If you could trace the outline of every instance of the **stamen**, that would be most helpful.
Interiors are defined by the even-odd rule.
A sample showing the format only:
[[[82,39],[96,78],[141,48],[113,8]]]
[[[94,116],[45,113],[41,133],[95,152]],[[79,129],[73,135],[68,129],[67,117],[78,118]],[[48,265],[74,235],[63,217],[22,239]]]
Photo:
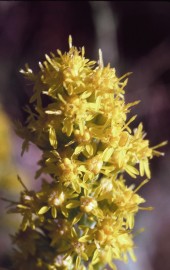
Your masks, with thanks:
[[[100,68],[103,68],[104,66],[102,52],[100,48],[99,50],[99,61],[98,61]]]
[[[73,36],[69,35],[69,40],[68,38],[69,45],[70,50],[72,47],[72,37]]]

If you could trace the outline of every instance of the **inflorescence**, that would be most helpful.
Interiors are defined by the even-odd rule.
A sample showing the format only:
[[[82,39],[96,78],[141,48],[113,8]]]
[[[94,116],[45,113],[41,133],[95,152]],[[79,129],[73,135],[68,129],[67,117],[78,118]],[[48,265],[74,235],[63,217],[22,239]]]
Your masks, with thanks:
[[[150,210],[150,207],[140,207],[146,201],[137,194],[138,189],[150,180],[151,175],[149,167],[149,160],[156,156],[164,155],[156,149],[166,144],[164,142],[155,147],[150,147],[149,142],[145,137],[142,123],[132,131],[130,127],[131,122],[135,120],[136,116],[128,118],[131,107],[139,103],[138,101],[126,105],[124,87],[127,85],[127,74],[118,79],[114,68],[103,65],[102,54],[99,49],[99,62],[91,61],[85,57],[85,48],[78,49],[72,45],[72,40],[69,36],[69,51],[63,54],[59,49],[56,54],[46,55],[46,59],[43,63],[39,63],[40,70],[36,75],[27,64],[25,70],[21,70],[25,77],[33,83],[33,94],[30,100],[31,105],[26,107],[28,117],[25,125],[17,123],[17,134],[24,139],[22,152],[27,151],[30,141],[42,150],[42,156],[39,162],[40,168],[36,173],[36,178],[44,174],[41,189],[37,192],[28,189],[19,177],[23,187],[19,200],[16,204],[12,203],[11,212],[19,213],[23,217],[20,229],[13,238],[13,242],[16,246],[14,256],[14,269],[21,270],[54,270],[58,269],[67,270],[91,270],[104,269],[108,264],[112,269],[116,269],[114,261],[118,259],[126,262],[129,255],[135,261],[133,231],[136,213],[140,210]],[[128,186],[126,179],[127,175],[134,179],[140,176],[145,178],[136,188],[134,184]],[[44,179],[46,174],[50,176],[51,180]]]

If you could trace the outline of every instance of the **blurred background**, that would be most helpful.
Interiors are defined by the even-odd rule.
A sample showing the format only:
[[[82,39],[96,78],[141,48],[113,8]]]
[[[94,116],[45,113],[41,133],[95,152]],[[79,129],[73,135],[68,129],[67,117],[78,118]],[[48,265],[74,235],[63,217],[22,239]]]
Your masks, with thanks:
[[[39,185],[34,179],[34,175],[41,152],[35,147],[31,146],[30,151],[22,157],[20,156],[22,140],[16,136],[13,127],[14,120],[18,119],[23,122],[26,118],[23,109],[32,93],[29,85],[19,73],[19,69],[24,67],[27,62],[34,71],[38,69],[38,61],[43,61],[45,53],[54,52],[59,48],[63,51],[68,50],[68,34],[72,35],[74,45],[78,47],[85,46],[87,58],[98,60],[98,49],[101,47],[105,66],[109,61],[112,67],[116,68],[118,78],[127,72],[133,72],[126,88],[126,101],[130,102],[141,99],[141,103],[132,110],[133,114],[139,114],[135,123],[136,127],[142,120],[148,138],[153,146],[164,140],[170,140],[170,17],[170,3],[162,1],[158,2],[134,1],[125,2],[121,1],[36,1],[0,1],[0,196],[16,199],[21,188],[17,181],[17,174],[19,174],[29,188],[35,187]],[[160,158],[155,158],[151,161],[152,179],[141,191],[141,195],[146,198],[148,206],[152,205],[155,209],[151,212],[141,212],[137,215],[135,229],[136,233],[140,228],[145,227],[145,232],[138,235],[135,239],[136,247],[135,252],[138,259],[136,263],[129,261],[129,264],[118,263],[118,270],[170,270],[170,181],[169,177],[170,171],[169,161],[170,157],[170,148],[168,144],[163,150],[167,154]],[[19,223],[19,217],[12,215],[6,215],[6,203],[0,202],[0,209],[1,220],[0,227],[0,266],[9,268],[10,264],[9,256],[12,249],[9,234],[14,233]]]

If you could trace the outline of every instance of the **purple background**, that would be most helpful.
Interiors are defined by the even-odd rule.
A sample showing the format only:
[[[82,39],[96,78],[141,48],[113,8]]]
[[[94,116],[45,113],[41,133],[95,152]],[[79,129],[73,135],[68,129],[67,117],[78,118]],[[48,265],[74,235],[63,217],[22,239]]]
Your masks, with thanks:
[[[64,51],[68,49],[68,35],[71,34],[73,38],[73,44],[78,47],[85,46],[87,58],[98,59],[98,48],[102,49],[105,65],[109,62],[116,68],[118,77],[127,72],[132,71],[126,90],[126,98],[127,102],[141,99],[141,103],[133,109],[133,114],[138,114],[135,126],[142,120],[147,136],[153,145],[165,140],[170,140],[170,105],[169,101],[170,95],[170,2],[135,2],[87,1],[59,1],[55,2],[49,1],[0,1],[0,101],[11,120],[19,119],[23,122],[26,116],[22,109],[31,95],[31,89],[18,71],[27,63],[34,69],[38,68],[37,61],[43,61],[45,53],[53,52],[58,48]],[[127,265],[120,263],[119,270],[163,270],[170,270],[170,199],[169,195],[170,187],[169,175],[170,169],[169,162],[170,154],[169,145],[163,149],[166,153],[165,157],[151,160],[152,180],[140,192],[147,200],[149,205],[154,206],[155,210],[151,212],[141,212],[137,217],[135,230],[144,226],[147,230],[135,239],[138,260],[135,264],[130,261]],[[21,159],[19,155],[21,143],[13,133],[16,162],[31,176],[35,168],[35,160],[38,160],[39,152],[35,147]],[[0,243],[1,260],[0,266],[9,267],[10,243],[4,247],[4,239]],[[6,231],[7,242],[9,242],[8,235]]]

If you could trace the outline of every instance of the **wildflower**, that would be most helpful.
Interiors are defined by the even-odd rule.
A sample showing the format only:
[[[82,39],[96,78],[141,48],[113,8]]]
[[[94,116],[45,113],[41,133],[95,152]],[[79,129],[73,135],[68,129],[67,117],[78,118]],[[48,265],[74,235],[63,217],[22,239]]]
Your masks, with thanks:
[[[58,213],[59,212],[60,212],[66,217],[68,217],[68,212],[66,206],[68,200],[74,198],[78,196],[78,194],[74,193],[74,191],[67,188],[67,189],[55,183],[54,183],[50,185],[46,182],[45,181],[41,190],[37,195],[37,196],[42,203],[43,201],[43,205],[38,211],[38,215],[42,215],[46,213],[50,210],[51,210],[51,214],[53,218],[56,218]]]
[[[135,222],[135,216],[139,210],[148,210],[152,208],[139,206],[146,201],[136,193],[148,180],[151,176],[149,163],[153,156],[163,155],[156,149],[166,144],[166,141],[154,147],[150,146],[149,140],[145,138],[142,122],[135,130],[131,130],[131,124],[137,117],[133,116],[129,119],[128,114],[133,106],[137,105],[139,101],[126,104],[124,95],[129,73],[119,78],[117,77],[115,69],[108,65],[104,67],[101,50],[99,52],[99,63],[85,58],[85,48],[78,49],[72,45],[72,40],[69,36],[69,52],[63,53],[57,49],[57,55],[53,53],[46,55],[45,61],[39,64],[40,70],[36,75],[28,65],[21,71],[34,85],[33,94],[30,100],[31,107],[25,107],[29,117],[24,125],[17,123],[17,134],[24,139],[22,152],[26,151],[31,141],[42,150],[42,156],[39,162],[40,168],[36,174],[37,178],[43,173],[51,176],[51,182],[44,181],[38,192],[30,192],[25,188],[18,203],[14,207],[13,212],[19,212],[23,217],[22,230],[26,232],[29,239],[28,244],[33,246],[33,254],[29,253],[25,243],[20,240],[20,234],[14,237],[20,249],[19,253],[15,254],[17,263],[17,269],[33,269],[52,270],[61,269],[70,270],[74,269],[83,270],[87,269],[92,270],[105,267],[107,264],[115,270],[115,260],[127,261],[129,252],[130,257],[135,261],[133,234],[133,229]],[[126,174],[133,178],[146,175],[147,179],[135,188],[134,185],[126,186]],[[44,106],[42,100],[48,96],[48,105]],[[22,259],[22,253],[27,255]],[[25,264],[28,259],[29,265]]]

